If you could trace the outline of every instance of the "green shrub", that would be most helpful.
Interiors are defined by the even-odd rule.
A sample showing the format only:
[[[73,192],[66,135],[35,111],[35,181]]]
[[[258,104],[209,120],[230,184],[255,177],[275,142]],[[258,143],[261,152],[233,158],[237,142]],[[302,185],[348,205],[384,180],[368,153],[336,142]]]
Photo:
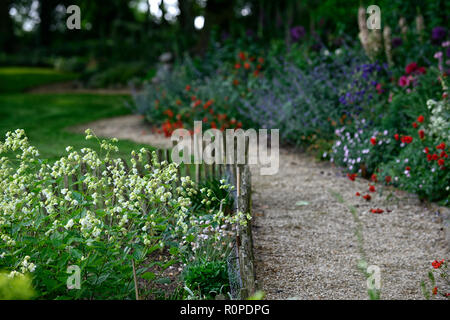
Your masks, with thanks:
[[[228,293],[229,287],[229,281],[227,267],[227,263],[224,261],[215,261],[201,260],[189,266],[185,270],[183,276],[186,286],[191,290],[199,292],[200,296],[204,297],[207,299],[213,299],[218,294]]]

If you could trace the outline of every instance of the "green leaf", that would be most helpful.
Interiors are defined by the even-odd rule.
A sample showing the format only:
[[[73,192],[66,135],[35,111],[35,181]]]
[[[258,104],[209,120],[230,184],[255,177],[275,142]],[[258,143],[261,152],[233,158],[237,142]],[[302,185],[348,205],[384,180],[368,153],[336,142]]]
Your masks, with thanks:
[[[156,278],[156,274],[152,272],[145,272],[141,277],[146,280],[150,280],[150,281]]]

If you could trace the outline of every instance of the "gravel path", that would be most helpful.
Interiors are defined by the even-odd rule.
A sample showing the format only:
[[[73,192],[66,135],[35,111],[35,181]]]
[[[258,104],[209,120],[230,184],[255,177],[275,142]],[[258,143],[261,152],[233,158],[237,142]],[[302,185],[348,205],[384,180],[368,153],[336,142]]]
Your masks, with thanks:
[[[254,217],[253,230],[257,281],[262,290],[266,292],[268,299],[367,299],[366,279],[357,266],[361,256],[355,231],[359,228],[347,205],[353,205],[357,210],[357,217],[362,227],[363,245],[368,265],[377,265],[381,270],[381,299],[423,299],[419,284],[431,267],[431,262],[436,259],[447,259],[449,254],[450,236],[448,229],[450,209],[420,203],[415,196],[394,189],[394,199],[387,203],[386,196],[390,191],[385,190],[384,196],[372,193],[372,202],[367,202],[355,195],[356,191],[367,192],[369,182],[360,178],[353,182],[330,164],[316,161],[308,155],[280,150],[280,172],[273,176],[260,176],[258,168],[252,168],[253,212]],[[121,138],[162,147],[167,147],[167,140],[151,133],[138,115],[107,119],[70,129],[80,132],[90,127],[98,136]],[[370,213],[370,208],[379,208],[386,210],[381,214]],[[341,203],[332,193],[339,193],[345,202]]]
[[[361,179],[352,182],[337,169],[333,168],[327,163],[318,163],[311,157],[282,150],[280,156],[280,170],[277,176],[259,176],[254,171],[252,183],[254,192],[252,200],[254,204],[253,213],[255,217],[253,234],[255,247],[256,273],[260,286],[267,294],[267,299],[368,299],[366,279],[356,266],[361,257],[355,232],[357,225],[346,204],[356,207],[364,238],[364,248],[368,265],[377,265],[381,270],[381,299],[423,299],[419,283],[430,269],[432,260],[448,258],[449,246],[444,220],[448,223],[448,209],[423,205],[412,195],[396,190],[398,201],[387,203],[384,197],[372,194],[372,201],[368,202],[355,196],[356,190],[362,193],[368,190],[368,181]],[[369,209],[376,207],[392,210],[381,214],[372,214]],[[342,204],[333,196],[332,191],[341,194],[346,203]]]

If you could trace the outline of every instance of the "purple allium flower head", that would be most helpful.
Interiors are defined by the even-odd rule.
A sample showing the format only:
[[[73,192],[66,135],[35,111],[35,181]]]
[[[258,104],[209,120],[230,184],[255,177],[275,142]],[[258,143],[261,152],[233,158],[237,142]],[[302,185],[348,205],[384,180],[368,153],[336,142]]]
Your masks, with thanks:
[[[433,28],[431,37],[434,44],[439,44],[445,39],[447,31],[446,28],[438,26],[438,27]]]
[[[291,28],[290,32],[292,41],[294,42],[298,42],[299,40],[305,36],[305,28],[302,26],[296,26],[292,28]]]
[[[402,45],[403,42],[401,38],[400,37],[396,37],[392,39],[392,43],[391,44],[393,49],[394,49]]]

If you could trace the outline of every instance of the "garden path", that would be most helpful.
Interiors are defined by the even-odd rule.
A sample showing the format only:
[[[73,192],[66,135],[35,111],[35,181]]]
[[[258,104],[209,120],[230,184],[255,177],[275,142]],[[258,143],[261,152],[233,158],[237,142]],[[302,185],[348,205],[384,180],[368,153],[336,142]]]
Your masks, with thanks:
[[[363,254],[368,265],[377,265],[381,271],[381,299],[423,299],[420,287],[420,280],[425,278],[433,260],[448,258],[450,241],[449,226],[449,209],[422,203],[413,195],[397,190],[384,190],[384,196],[373,193],[370,203],[354,195],[357,191],[367,193],[368,181],[358,178],[353,183],[338,169],[328,163],[318,162],[310,156],[282,149],[280,153],[280,169],[278,174],[273,176],[260,176],[257,166],[252,168],[253,237],[257,279],[260,287],[269,299],[368,299],[366,278],[357,266]],[[151,133],[138,115],[107,119],[71,129],[81,132],[90,127],[98,136],[120,138],[157,146],[167,145],[167,140]],[[372,214],[370,208],[381,208],[386,211],[381,214]],[[391,191],[394,195],[389,202],[385,198]],[[349,206],[353,206],[355,210],[353,215]],[[362,241],[358,241],[357,235],[362,235]]]

